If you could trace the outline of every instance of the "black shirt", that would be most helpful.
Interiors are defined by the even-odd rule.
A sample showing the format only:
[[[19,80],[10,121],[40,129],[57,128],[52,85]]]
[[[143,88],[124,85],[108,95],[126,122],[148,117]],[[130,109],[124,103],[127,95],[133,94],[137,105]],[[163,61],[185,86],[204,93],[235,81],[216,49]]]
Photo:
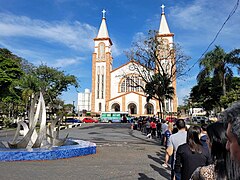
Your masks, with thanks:
[[[176,153],[176,157],[174,169],[175,172],[181,173],[181,179],[184,180],[189,180],[192,174],[198,166],[199,167],[209,165],[211,162],[210,154],[209,153],[205,148],[201,147],[202,149],[202,153],[192,152],[190,149],[188,144],[186,143],[179,146]]]

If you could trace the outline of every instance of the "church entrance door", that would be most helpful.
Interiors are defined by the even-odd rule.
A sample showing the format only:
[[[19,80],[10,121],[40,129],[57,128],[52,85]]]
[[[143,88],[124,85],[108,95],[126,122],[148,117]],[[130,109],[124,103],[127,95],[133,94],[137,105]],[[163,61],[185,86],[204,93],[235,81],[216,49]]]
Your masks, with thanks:
[[[136,104],[132,103],[131,102],[128,106],[128,110],[130,114],[137,114],[137,108]]]

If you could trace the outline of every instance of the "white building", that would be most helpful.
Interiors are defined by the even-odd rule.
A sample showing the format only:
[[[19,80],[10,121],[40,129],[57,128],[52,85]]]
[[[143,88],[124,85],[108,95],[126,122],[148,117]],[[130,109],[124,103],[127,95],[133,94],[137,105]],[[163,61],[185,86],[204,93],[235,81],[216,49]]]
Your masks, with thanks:
[[[190,108],[189,111],[189,115],[194,116],[205,116],[206,114],[206,110],[205,112],[203,108]]]
[[[91,112],[99,113],[103,111],[128,111],[130,114],[138,116],[141,115],[150,115],[157,114],[160,110],[159,104],[157,100],[152,99],[148,104],[146,101],[146,95],[138,88],[129,87],[127,84],[129,83],[125,76],[130,76],[132,77],[137,74],[137,72],[134,67],[134,65],[139,66],[134,61],[130,61],[123,65],[115,69],[112,68],[113,64],[113,60],[112,53],[111,49],[113,44],[108,32],[105,15],[105,11],[103,11],[103,15],[101,24],[96,38],[94,38],[94,51],[92,55],[92,91],[91,108]],[[166,44],[172,47],[174,34],[170,32],[165,15],[164,10],[164,6],[162,6],[162,10],[160,24],[158,33],[158,37],[162,39]],[[172,84],[175,90],[175,94],[172,100],[168,100],[165,102],[166,110],[170,112],[177,112],[177,106],[176,83],[175,79]],[[142,79],[139,79],[140,84]]]
[[[86,90],[82,93],[78,93],[78,102],[77,109],[78,107],[78,112],[82,112],[83,110],[90,111],[91,111],[91,93],[89,89],[84,89]]]

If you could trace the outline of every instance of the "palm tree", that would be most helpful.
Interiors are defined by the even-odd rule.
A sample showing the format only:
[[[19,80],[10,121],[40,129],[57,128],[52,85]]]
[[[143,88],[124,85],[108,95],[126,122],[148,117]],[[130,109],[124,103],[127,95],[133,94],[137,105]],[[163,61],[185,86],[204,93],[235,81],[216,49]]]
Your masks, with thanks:
[[[231,53],[226,53],[220,46],[216,46],[213,50],[207,53],[203,59],[201,59],[200,63],[200,67],[202,67],[202,69],[199,74],[198,73],[197,79],[199,83],[208,77],[212,77],[214,82],[218,83],[222,88],[222,95],[226,95],[226,81],[230,81],[234,74],[232,68],[234,66],[236,66],[239,71],[240,63],[240,56],[239,58],[240,53],[240,49],[236,49],[230,52]]]
[[[40,90],[39,81],[36,76],[35,76],[31,74],[25,74],[20,80],[19,84],[22,90],[22,99],[25,104],[26,112],[28,112],[28,107],[30,106],[31,98],[32,100],[32,95],[39,91]]]
[[[172,99],[173,99],[174,91],[174,87],[172,87],[172,85],[171,76],[166,74],[167,73],[161,74],[163,73],[158,73],[154,74],[151,81],[146,84],[144,92],[148,95],[147,100],[148,103],[149,101],[149,100],[153,98],[159,101],[159,105],[161,116],[161,118],[163,118],[162,115],[165,111],[165,100]]]

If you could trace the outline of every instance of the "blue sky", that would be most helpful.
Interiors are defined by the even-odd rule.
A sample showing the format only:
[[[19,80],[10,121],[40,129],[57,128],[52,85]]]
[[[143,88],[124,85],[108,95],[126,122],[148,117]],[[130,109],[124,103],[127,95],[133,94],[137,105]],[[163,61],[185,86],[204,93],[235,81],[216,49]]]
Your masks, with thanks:
[[[91,61],[94,44],[92,39],[96,37],[101,21],[102,15],[101,11],[105,8],[108,30],[113,43],[113,66],[115,68],[129,61],[123,52],[131,49],[131,44],[141,35],[147,34],[148,30],[158,30],[160,21],[161,9],[162,4],[166,5],[165,12],[169,27],[171,32],[175,34],[174,38],[175,42],[180,44],[184,53],[192,58],[189,62],[189,67],[196,62],[208,46],[232,10],[238,0],[170,0],[68,0],[0,0],[0,47],[9,49],[10,51],[36,65],[43,63],[53,67],[58,67],[66,72],[66,74],[72,74],[78,77],[81,87],[77,91],[82,92],[86,88],[91,89]],[[220,45],[227,52],[240,47],[240,7],[226,24],[216,40],[209,50],[213,49],[215,45]],[[182,98],[189,94],[190,90],[196,83],[196,76],[199,71],[198,64],[188,72],[188,76],[177,81],[177,94],[179,98],[179,104],[182,104]],[[62,99],[67,103],[77,102],[77,92],[72,87],[69,92],[63,93]]]

